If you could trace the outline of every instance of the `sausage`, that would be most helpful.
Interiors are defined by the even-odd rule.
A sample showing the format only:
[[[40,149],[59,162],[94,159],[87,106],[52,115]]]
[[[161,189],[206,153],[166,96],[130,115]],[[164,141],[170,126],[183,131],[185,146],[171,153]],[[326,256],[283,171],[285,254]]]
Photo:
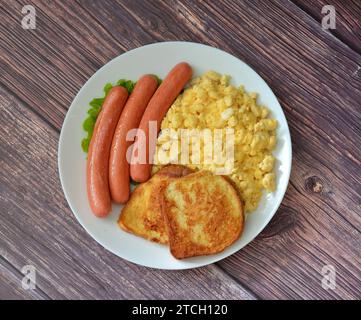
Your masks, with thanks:
[[[87,162],[87,190],[90,206],[94,214],[99,217],[105,217],[109,212],[111,208],[111,202],[108,178],[109,176],[109,157],[112,140],[117,123],[128,96],[128,91],[124,88],[119,86],[115,86],[108,93],[96,122],[92,138],[89,146]]]
[[[129,130],[138,128],[140,122],[144,112],[151,98],[158,87],[158,83],[155,77],[150,75],[144,75],[138,80],[132,93],[129,98],[119,119],[113,139],[110,153],[109,168],[109,183],[111,195],[112,198],[115,202],[124,203],[129,199],[130,189],[130,173],[129,164],[126,157],[127,150],[132,143],[131,141],[126,141],[126,137]]]
[[[144,113],[139,126],[139,130],[143,130],[146,136],[146,145],[140,145],[139,139],[137,137],[134,146],[134,150],[145,150],[141,148],[146,148],[146,164],[138,163],[134,163],[137,161],[132,159],[130,166],[130,173],[133,180],[139,182],[145,182],[150,178],[151,170],[151,164],[154,156],[153,151],[156,145],[156,139],[150,139],[149,130],[149,121],[156,121],[156,129],[158,134],[160,128],[160,124],[167,112],[169,108],[177,97],[186,84],[192,77],[192,69],[189,64],[183,62],[176,65],[169,73],[163,81],[151,99]],[[136,157],[135,156],[134,152],[132,158]]]

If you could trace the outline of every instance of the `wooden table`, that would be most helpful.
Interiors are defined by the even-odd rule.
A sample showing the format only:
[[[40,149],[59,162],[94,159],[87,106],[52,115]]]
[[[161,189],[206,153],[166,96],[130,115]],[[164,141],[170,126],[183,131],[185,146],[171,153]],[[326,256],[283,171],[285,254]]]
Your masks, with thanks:
[[[0,298],[41,299],[148,299],[152,298],[167,299],[304,299],[361,299],[361,152],[361,2],[357,0],[209,1],[59,1],[34,0],[2,1],[0,8],[0,61],[1,65],[0,92],[1,187],[0,244]],[[291,179],[283,203],[272,221],[262,233],[247,247],[221,262],[202,268],[184,271],[158,271],[138,266],[121,259],[102,248],[82,229],[69,208],[60,185],[57,166],[57,150],[59,134],[64,117],[75,95],[89,77],[108,61],[128,50],[147,44],[167,40],[182,40],[200,42],[223,49],[238,57],[254,68],[270,85],[279,99],[289,123],[293,145],[293,163]],[[36,30],[24,30],[21,25],[23,5],[33,3],[36,10]],[[37,269],[36,290],[24,290],[21,285],[23,266],[31,264]],[[326,3],[336,7],[336,30],[323,30],[321,9]],[[334,266],[336,273],[336,288],[332,290],[322,286],[324,265]]]

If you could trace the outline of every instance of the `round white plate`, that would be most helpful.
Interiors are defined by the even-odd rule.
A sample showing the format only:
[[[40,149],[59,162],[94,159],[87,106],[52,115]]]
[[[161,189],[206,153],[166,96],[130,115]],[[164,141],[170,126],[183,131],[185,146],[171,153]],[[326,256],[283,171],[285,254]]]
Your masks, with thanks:
[[[290,175],[292,154],[290,135],[286,119],[279,102],[266,82],[252,69],[246,64],[237,58],[221,50],[201,44],[185,42],[163,42],[144,46],[125,53],[112,60],[96,72],[85,84],[76,96],[68,111],[63,124],[60,136],[58,154],[59,175],[64,192],[69,205],[77,219],[90,235],[99,243],[107,249],[120,257],[135,263],[149,267],[165,269],[183,269],[199,267],[218,261],[234,253],[244,247],[258,235],[271,219],[280,205],[287,187]],[[112,211],[108,217],[102,219],[95,217],[92,213],[88,203],[86,188],[86,154],[82,151],[80,143],[85,134],[82,128],[82,124],[87,114],[89,103],[93,98],[103,96],[103,88],[106,83],[116,81],[123,78],[137,80],[142,74],[155,74],[163,79],[171,68],[180,61],[187,61],[193,68],[195,77],[209,70],[214,70],[222,74],[230,74],[235,85],[244,84],[246,91],[254,91],[259,93],[259,101],[272,111],[272,116],[278,120],[279,126],[277,130],[278,140],[277,147],[274,154],[277,159],[276,171],[277,181],[277,188],[275,192],[264,195],[257,210],[248,216],[242,236],[230,247],[218,254],[178,260],[171,255],[168,247],[148,241],[123,231],[117,225],[117,220],[122,206],[113,204]]]

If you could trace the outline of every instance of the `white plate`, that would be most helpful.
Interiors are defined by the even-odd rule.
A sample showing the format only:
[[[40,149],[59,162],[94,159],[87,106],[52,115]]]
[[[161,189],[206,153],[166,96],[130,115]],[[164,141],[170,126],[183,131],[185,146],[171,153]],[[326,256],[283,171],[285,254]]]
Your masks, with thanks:
[[[58,161],[60,180],[67,200],[71,209],[80,223],[95,240],[107,249],[120,257],[135,263],[149,267],[165,269],[183,269],[199,267],[218,261],[234,253],[244,247],[258,235],[274,215],[282,200],[288,184],[290,174],[292,153],[290,135],[286,119],[280,105],[272,91],[263,79],[247,65],[237,58],[221,50],[197,43],[181,42],[163,42],[144,46],[125,53],[112,60],[96,72],[85,84],[76,96],[69,109],[64,121],[59,142]],[[272,116],[278,120],[279,126],[277,130],[278,140],[277,147],[274,153],[277,159],[276,171],[277,179],[277,190],[271,194],[264,195],[257,210],[248,216],[243,233],[239,240],[222,252],[218,254],[179,260],[173,258],[169,251],[168,247],[148,241],[125,232],[118,228],[117,221],[121,206],[113,204],[111,215],[106,218],[100,219],[95,217],[92,213],[88,203],[86,188],[86,154],[82,151],[80,143],[85,134],[82,128],[82,124],[87,114],[88,104],[93,98],[103,96],[103,86],[109,82],[115,82],[122,78],[137,80],[143,73],[155,74],[163,78],[173,66],[181,61],[187,61],[193,68],[195,76],[211,69],[223,74],[230,74],[234,84],[244,84],[247,91],[257,91],[260,95],[260,102],[268,107],[272,112]]]

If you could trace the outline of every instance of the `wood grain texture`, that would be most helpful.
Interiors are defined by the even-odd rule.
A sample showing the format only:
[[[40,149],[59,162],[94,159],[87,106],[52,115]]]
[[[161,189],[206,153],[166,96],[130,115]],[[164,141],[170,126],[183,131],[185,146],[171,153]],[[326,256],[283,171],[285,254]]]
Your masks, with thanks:
[[[361,55],[361,2],[358,0],[342,0],[344,1],[336,0],[292,0],[296,4],[318,21],[321,22],[323,18],[326,14],[322,14],[322,8],[327,5],[333,5],[336,11],[336,29],[329,29],[328,31],[335,35],[339,39]]]
[[[9,300],[17,300],[32,299],[41,300],[46,299],[49,297],[38,288],[25,290],[22,286],[22,280],[24,276],[17,268],[12,265],[4,258],[0,256],[0,300],[6,299]]]
[[[9,214],[1,215],[2,254],[8,252],[6,260],[18,270],[29,260],[37,264],[41,273],[40,288],[51,298],[165,298],[169,297],[206,298],[319,298],[361,298],[361,187],[360,156],[361,121],[361,56],[352,41],[360,35],[354,28],[345,36],[323,31],[319,20],[297,1],[298,6],[289,1],[92,1],[35,1],[38,14],[37,30],[25,31],[21,28],[21,8],[25,1],[14,1],[0,7],[0,58],[2,94],[1,103],[6,118],[1,118],[5,132],[1,137],[1,190],[1,200]],[[142,268],[123,261],[106,252],[85,234],[68,209],[56,176],[56,146],[60,127],[70,102],[88,77],[106,62],[125,51],[149,43],[167,40],[185,40],[206,43],[230,52],[252,66],[271,86],[283,106],[291,131],[293,146],[293,168],[289,187],[282,205],[272,221],[256,240],[241,251],[216,265],[188,272],[163,272]],[[337,270],[337,289],[323,290],[321,269],[326,264],[332,264]],[[360,22],[356,12],[334,1],[353,26]],[[9,296],[16,297],[20,292],[12,291]]]
[[[255,297],[215,265],[194,270],[174,272],[159,271],[139,266],[125,261],[108,252],[86,234],[69,209],[60,186],[57,169],[57,152],[58,134],[17,100],[0,88],[0,125],[2,132],[0,139],[1,151],[0,165],[2,169],[0,175],[1,192],[0,197],[2,212],[0,219],[1,254],[0,267],[5,269],[8,264],[19,270],[25,265],[34,265],[37,270],[37,284],[43,295],[35,293],[21,292],[21,277],[4,273],[0,286],[0,299],[14,298],[19,295],[26,298],[77,299],[147,299],[151,298],[166,299],[254,299]]]
[[[35,111],[45,119],[55,128],[59,130],[66,112],[75,94],[93,73],[110,59],[123,52],[119,45],[111,46],[114,42],[108,33],[102,34],[103,40],[101,47],[92,36],[93,32],[102,27],[89,15],[84,15],[83,10],[72,1],[63,2],[59,1],[36,1],[37,23],[36,30],[23,30],[21,26],[22,15],[21,10],[26,1],[10,1],[8,5],[0,7],[1,18],[0,27],[1,42],[0,46],[2,75],[1,84],[19,96],[31,109]]]

